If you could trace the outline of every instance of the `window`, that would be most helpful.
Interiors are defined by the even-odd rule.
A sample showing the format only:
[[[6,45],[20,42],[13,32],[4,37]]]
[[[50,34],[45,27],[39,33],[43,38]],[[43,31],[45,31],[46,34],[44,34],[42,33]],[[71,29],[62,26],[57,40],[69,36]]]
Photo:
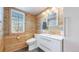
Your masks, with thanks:
[[[11,32],[14,33],[21,33],[25,31],[25,14],[19,11],[12,9],[11,12]]]

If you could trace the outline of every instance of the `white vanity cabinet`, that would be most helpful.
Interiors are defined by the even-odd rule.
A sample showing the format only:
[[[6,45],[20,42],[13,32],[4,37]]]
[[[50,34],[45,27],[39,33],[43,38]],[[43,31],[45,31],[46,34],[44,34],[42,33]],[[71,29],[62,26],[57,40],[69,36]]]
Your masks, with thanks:
[[[35,35],[36,40],[37,38],[37,43],[38,47],[44,51],[49,52],[62,52],[63,50],[63,40],[64,38],[60,36],[47,34],[39,34]]]

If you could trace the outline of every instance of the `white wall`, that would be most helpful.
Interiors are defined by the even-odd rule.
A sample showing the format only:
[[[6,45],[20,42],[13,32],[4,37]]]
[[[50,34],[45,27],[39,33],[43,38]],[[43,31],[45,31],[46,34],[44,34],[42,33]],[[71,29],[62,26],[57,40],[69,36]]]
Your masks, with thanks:
[[[0,7],[0,39],[2,37],[3,33],[3,9],[4,8]]]
[[[73,51],[77,52],[78,51],[79,53],[79,7],[65,7],[64,10],[64,14],[65,20],[64,18],[65,26],[65,37],[66,37],[64,41],[64,51],[68,51],[72,52]]]

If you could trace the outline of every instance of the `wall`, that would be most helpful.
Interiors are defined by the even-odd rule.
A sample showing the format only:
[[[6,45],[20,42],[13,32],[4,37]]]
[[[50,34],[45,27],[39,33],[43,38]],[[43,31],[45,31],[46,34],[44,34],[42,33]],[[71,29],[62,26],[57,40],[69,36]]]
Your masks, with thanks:
[[[3,9],[4,8],[0,7],[0,51],[3,51],[3,38],[2,40],[3,34]]]
[[[5,44],[5,51],[14,51],[18,49],[22,48],[26,46],[25,43],[25,41],[32,37],[33,37],[34,33],[36,33],[36,17],[28,13],[28,14],[25,12],[16,8],[10,7],[4,7],[4,31],[3,29],[4,33],[4,37],[3,37]],[[11,22],[10,16],[11,12],[10,14],[11,9],[14,9],[25,13],[25,32],[21,33],[14,33],[16,34],[11,33],[11,24],[10,20]],[[16,47],[16,48],[15,49],[15,47]]]
[[[23,12],[24,12],[26,17],[24,18],[26,19],[25,22],[26,20],[25,25],[25,32],[23,33],[33,33],[31,32],[35,33],[36,29],[35,31],[36,25],[36,20],[35,16],[31,15],[32,14],[27,14],[23,11],[20,10],[16,8],[12,8],[13,9]],[[7,35],[13,35],[11,32],[10,26],[11,28],[10,24],[11,26],[10,21],[11,21],[10,18],[10,12],[11,8],[10,8],[6,7],[4,9],[4,36]],[[31,28],[32,28],[32,29],[31,30]]]
[[[65,34],[64,47],[64,51],[65,51],[69,52],[67,51],[72,52],[79,52],[79,7],[66,7],[65,9],[64,7],[64,11],[65,25]]]
[[[40,14],[37,16],[38,21],[37,19],[38,29],[38,31],[36,32],[41,33],[41,29],[40,28],[42,19],[43,21],[45,17],[46,19],[48,15],[48,14],[53,11],[54,12],[58,13],[57,14],[58,24],[58,26],[54,27],[51,31],[47,30],[47,33],[54,34],[61,35],[61,28],[64,27],[63,12],[63,8],[55,8],[51,9],[53,8],[48,8],[48,9],[44,11]],[[62,32],[63,34],[64,36],[64,32]]]
[[[31,15],[32,14],[27,14],[26,17],[27,18],[26,21],[26,31],[27,33],[31,33],[35,34],[37,32],[36,27],[37,26],[36,21],[36,17]]]

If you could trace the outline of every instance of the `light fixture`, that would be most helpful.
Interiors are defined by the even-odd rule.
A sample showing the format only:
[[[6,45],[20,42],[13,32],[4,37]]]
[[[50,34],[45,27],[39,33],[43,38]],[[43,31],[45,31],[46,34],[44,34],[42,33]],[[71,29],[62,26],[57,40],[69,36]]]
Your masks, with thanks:
[[[52,7],[52,10],[56,10],[56,7]]]
[[[52,7],[52,11],[57,12],[58,12],[58,9],[56,7]]]
[[[49,8],[47,11],[46,9],[46,13],[49,13],[50,12]]]

